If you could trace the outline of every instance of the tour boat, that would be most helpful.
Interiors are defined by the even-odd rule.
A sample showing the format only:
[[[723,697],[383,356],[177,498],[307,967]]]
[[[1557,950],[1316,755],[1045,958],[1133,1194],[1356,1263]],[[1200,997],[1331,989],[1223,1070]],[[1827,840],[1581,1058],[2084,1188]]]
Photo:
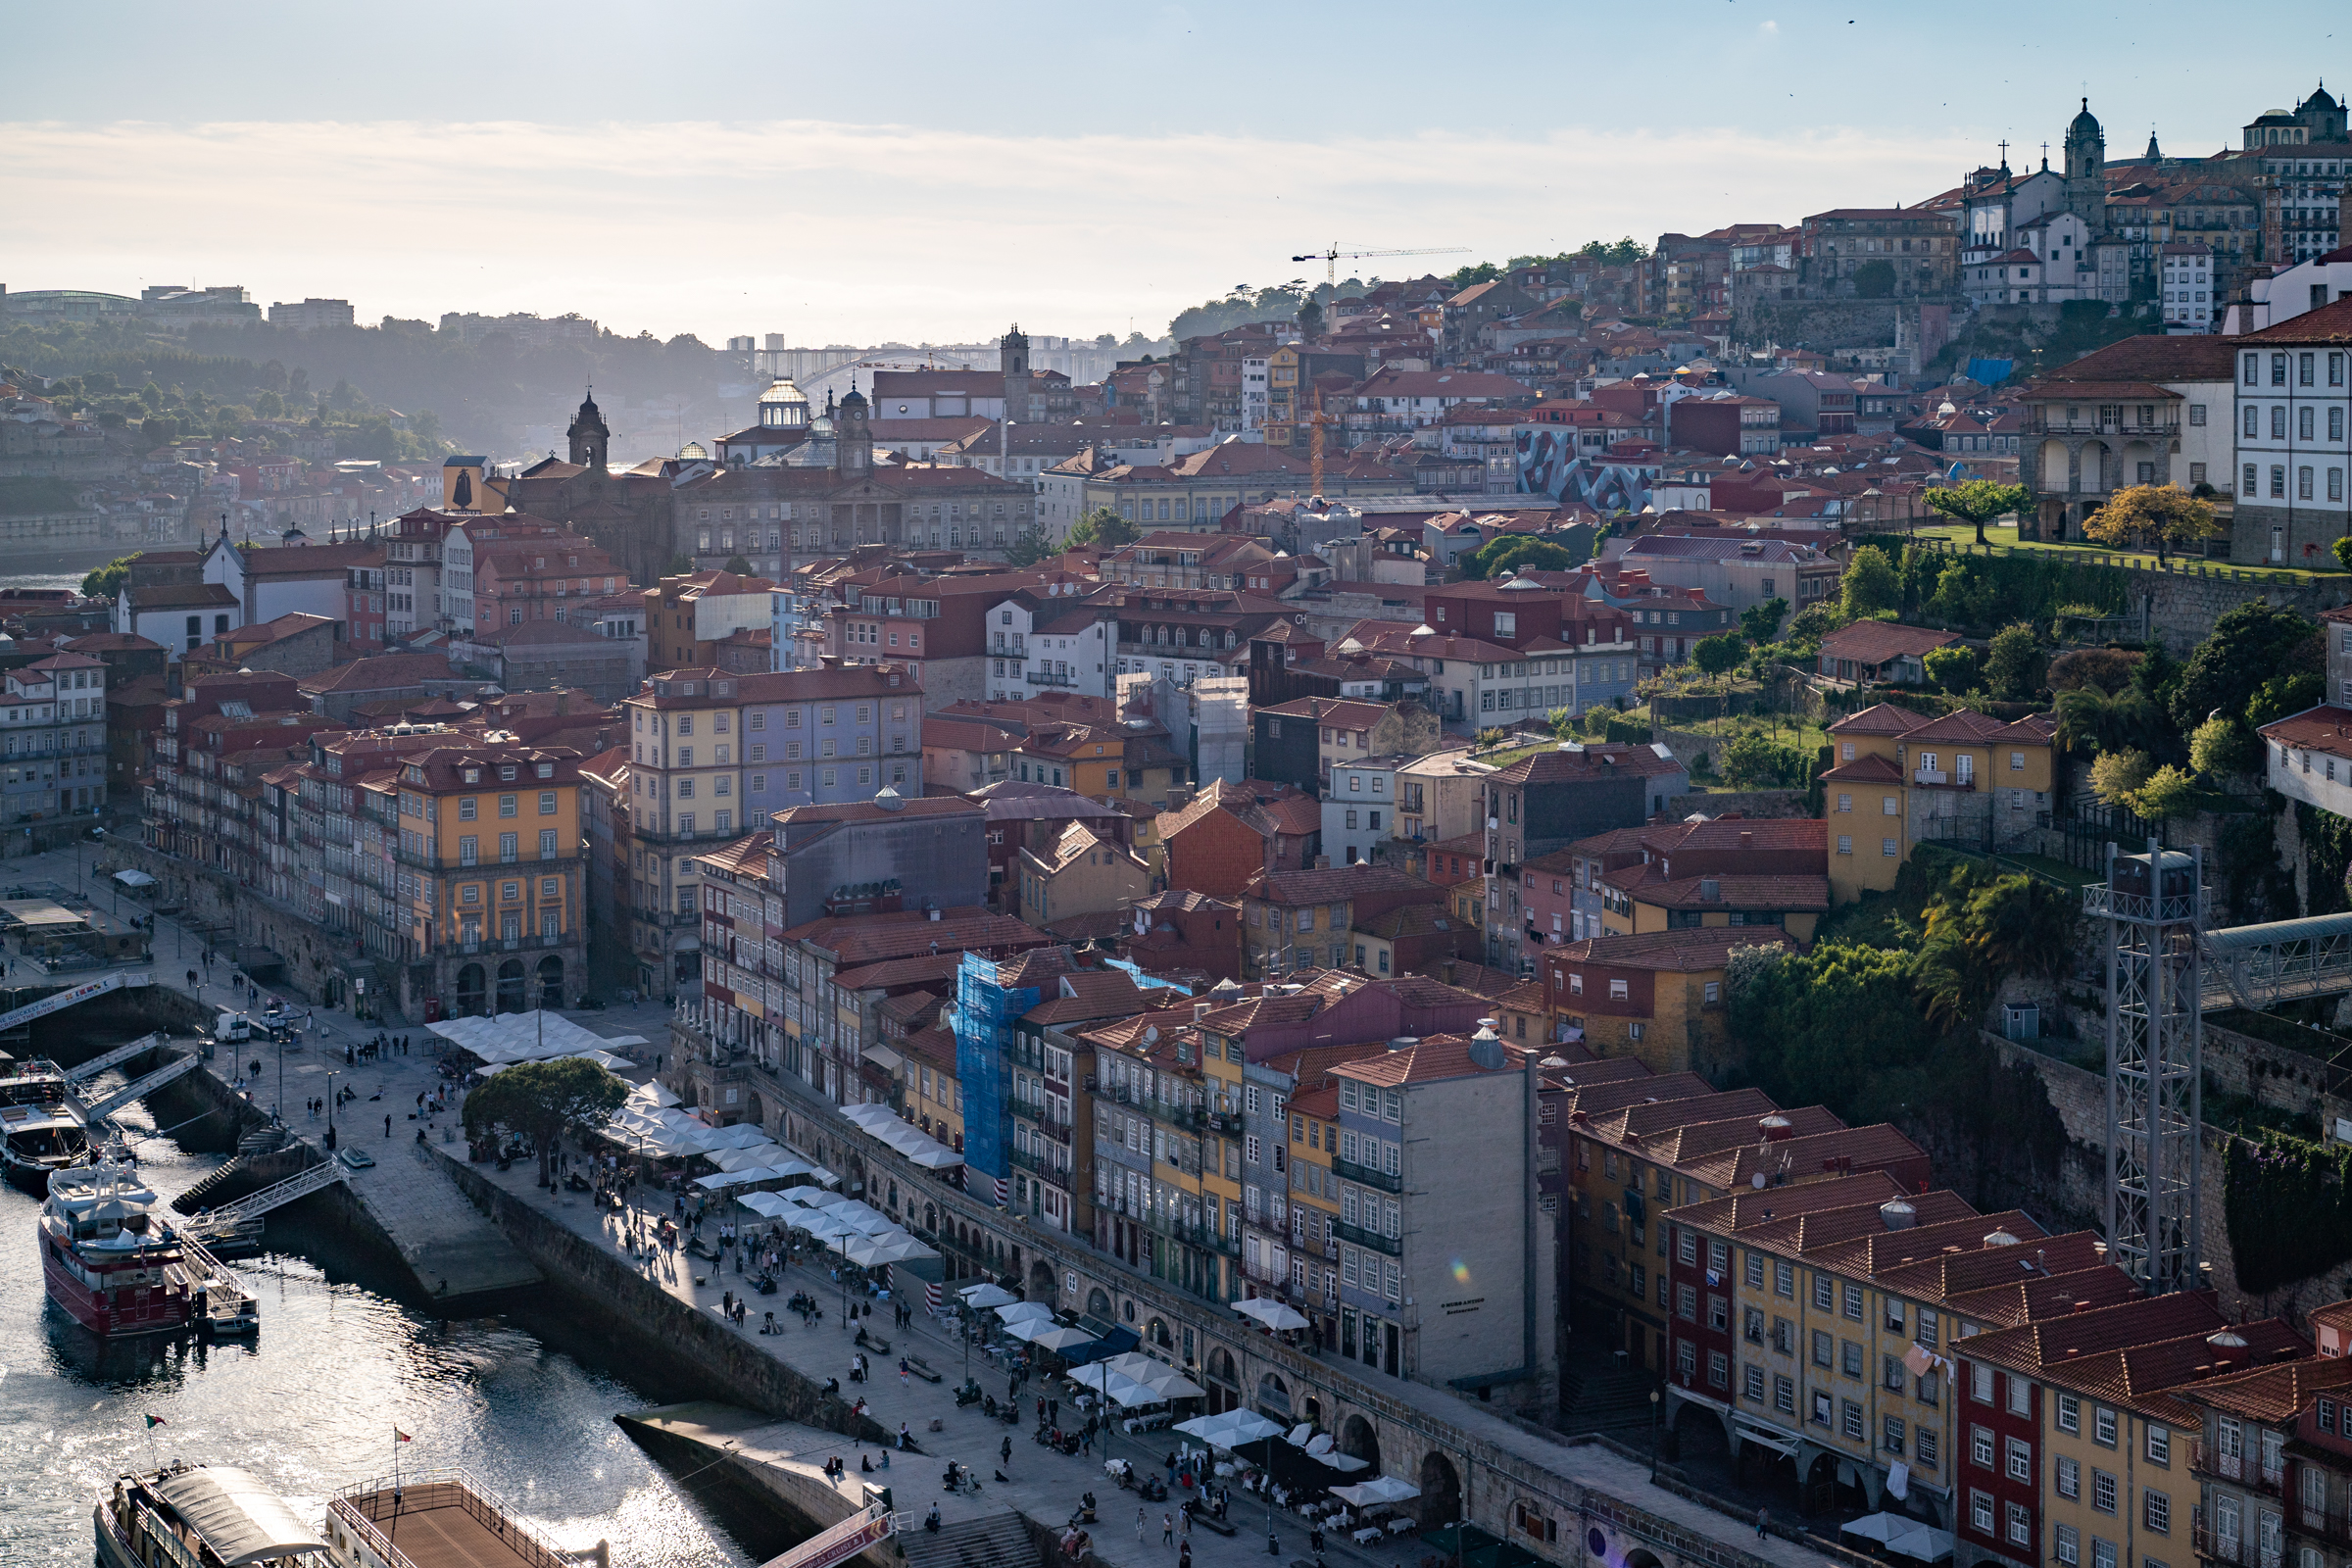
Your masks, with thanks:
[[[83,1325],[104,1338],[174,1332],[193,1326],[210,1332],[244,1332],[258,1326],[258,1304],[194,1238],[181,1235],[171,1225],[160,1200],[121,1160],[109,1157],[53,1173],[39,1222],[39,1240],[47,1293]]]
[[[111,1495],[94,1508],[96,1559],[101,1568],[211,1568],[220,1564],[323,1567],[333,1560],[331,1545],[318,1528],[304,1521],[295,1507],[240,1468],[176,1464],[152,1474],[121,1476]]]
[[[88,1127],[60,1068],[54,1062],[38,1059],[18,1063],[0,1082],[0,1172],[12,1183],[38,1195],[44,1192],[53,1172],[86,1160],[89,1150]]]

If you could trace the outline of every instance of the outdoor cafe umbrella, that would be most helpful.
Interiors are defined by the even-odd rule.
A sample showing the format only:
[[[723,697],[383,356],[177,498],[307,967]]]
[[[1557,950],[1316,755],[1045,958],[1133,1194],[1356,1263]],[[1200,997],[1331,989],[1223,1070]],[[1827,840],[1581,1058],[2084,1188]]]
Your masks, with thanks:
[[[999,1320],[1008,1326],[1037,1319],[1052,1320],[1052,1309],[1042,1303],[1024,1300],[1009,1302],[997,1308]]]
[[[1268,1298],[1256,1298],[1232,1303],[1234,1310],[1256,1321],[1268,1329],[1276,1331],[1299,1329],[1309,1327],[1309,1320],[1290,1307]]]
[[[1400,1502],[1420,1495],[1419,1489],[1396,1477],[1383,1475],[1349,1486],[1331,1489],[1332,1494],[1358,1506],[1367,1507]]]
[[[1203,1396],[1206,1391],[1172,1368],[1162,1367],[1154,1374],[1135,1380],[1167,1400]]]
[[[998,1307],[1013,1302],[1019,1298],[992,1282],[984,1282],[961,1290],[957,1293],[967,1304],[977,1309]]]
[[[1273,1421],[1247,1409],[1238,1409],[1176,1424],[1174,1430],[1194,1437],[1209,1446],[1230,1451],[1243,1445],[1281,1435],[1285,1430]],[[1272,1487],[1269,1483],[1265,1490],[1269,1547],[1274,1545]]]
[[[1083,1329],[1065,1326],[1056,1326],[1042,1329],[1031,1337],[1030,1343],[1058,1353],[1094,1342],[1097,1336]]]

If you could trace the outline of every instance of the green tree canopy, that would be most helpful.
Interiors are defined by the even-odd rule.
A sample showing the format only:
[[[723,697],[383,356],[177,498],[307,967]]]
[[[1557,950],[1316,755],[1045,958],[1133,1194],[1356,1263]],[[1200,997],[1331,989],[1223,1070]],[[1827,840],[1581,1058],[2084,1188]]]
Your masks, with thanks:
[[[1007,564],[1016,567],[1031,566],[1056,553],[1039,527],[1032,525],[1022,530],[1015,536],[1006,553]]]
[[[1460,562],[1465,577],[1477,579],[1501,578],[1521,566],[1534,570],[1567,571],[1582,564],[1583,557],[1558,544],[1527,535],[1505,534],[1492,539]]]
[[[1882,612],[1899,610],[1902,598],[1900,581],[1892,562],[1882,548],[1872,545],[1855,549],[1841,582],[1841,610],[1848,620],[1874,615]]]
[[[1750,641],[1758,644],[1769,643],[1777,637],[1780,627],[1789,609],[1789,603],[1786,598],[1775,597],[1741,611],[1740,616],[1741,632]]]
[[[1964,693],[1974,688],[1980,671],[1980,662],[1975,650],[1958,644],[1927,652],[1923,659],[1923,664],[1930,679],[1942,691],[1955,694]]]
[[[2216,779],[2234,773],[2259,772],[2264,759],[2259,738],[2243,719],[2217,714],[2198,727],[2189,738],[2190,765],[2199,773]]]
[[[2171,716],[2181,733],[2193,731],[2210,713],[2244,714],[2254,694],[2274,677],[2300,672],[2323,672],[2324,657],[2316,624],[2298,612],[2253,599],[2232,607],[2216,620],[2214,632],[2191,654],[2170,704]]]
[[[1984,673],[1988,689],[1997,700],[2021,700],[2030,697],[2034,688],[2034,671],[2039,660],[2039,643],[2029,626],[2016,622],[1997,632],[1990,641]]]
[[[729,558],[724,564],[723,570],[748,577],[754,569],[750,561],[740,554]]]
[[[86,574],[81,585],[81,591],[84,596],[114,599],[120,594],[132,564],[142,552],[135,552],[130,555],[119,558]]]
[[[1069,547],[1113,550],[1135,542],[1141,536],[1136,525],[1109,507],[1097,507],[1087,512],[1071,525],[1067,538]]]
[[[2033,492],[2027,486],[1980,479],[1926,490],[1924,498],[1933,511],[1956,520],[1975,524],[1977,544],[1985,544],[1984,525],[1991,519],[2014,513],[2021,514],[2034,504]]]
[[[574,1137],[603,1127],[627,1099],[629,1085],[595,1063],[578,1057],[510,1065],[468,1093],[462,1111],[468,1139],[479,1140],[503,1130],[531,1141],[537,1148],[542,1187],[552,1183],[554,1154],[560,1138]]]
[[[1726,631],[1701,639],[1690,650],[1691,662],[1703,673],[1712,676],[1722,676],[1738,666],[1745,655],[1746,642],[1739,633]]]
[[[2088,772],[2095,795],[2105,804],[2131,806],[2134,796],[2148,781],[2155,768],[2147,753],[2135,750],[2106,752],[2094,760]]]
[[[2110,500],[2082,523],[2085,537],[2117,547],[2140,546],[2154,549],[2162,562],[2170,550],[2217,536],[2222,532],[2214,507],[2177,486],[2145,484],[2127,487],[2114,493]]]

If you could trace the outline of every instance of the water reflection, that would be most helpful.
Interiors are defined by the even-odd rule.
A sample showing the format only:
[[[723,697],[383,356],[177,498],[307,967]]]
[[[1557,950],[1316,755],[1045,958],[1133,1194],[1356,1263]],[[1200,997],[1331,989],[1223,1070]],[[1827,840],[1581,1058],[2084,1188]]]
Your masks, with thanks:
[[[0,1560],[68,1563],[88,1559],[90,1505],[122,1470],[178,1457],[244,1465],[315,1513],[335,1489],[400,1468],[465,1467],[568,1547],[610,1539],[615,1563],[635,1568],[726,1568],[758,1561],[791,1544],[766,1517],[697,1478],[682,1488],[612,1424],[612,1413],[681,1396],[657,1387],[633,1386],[593,1364],[595,1342],[527,1299],[512,1315],[441,1323],[385,1296],[364,1257],[348,1256],[329,1227],[271,1217],[270,1246],[290,1250],[235,1264],[262,1298],[263,1330],[256,1343],[140,1340],[103,1344],[46,1299],[32,1236],[37,1200],[10,1188],[0,1195]],[[150,1184],[169,1198],[219,1162],[153,1140],[141,1148]],[[395,1428],[416,1441],[395,1445]]]

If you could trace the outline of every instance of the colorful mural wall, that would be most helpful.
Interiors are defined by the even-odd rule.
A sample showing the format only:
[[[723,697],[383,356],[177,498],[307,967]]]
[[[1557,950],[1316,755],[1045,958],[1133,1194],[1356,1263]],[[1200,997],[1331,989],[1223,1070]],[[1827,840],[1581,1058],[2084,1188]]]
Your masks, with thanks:
[[[1558,502],[1580,504],[1601,514],[1640,513],[1650,504],[1658,469],[1653,466],[1598,461],[1576,454],[1573,429],[1520,428],[1516,433],[1516,456],[1521,493],[1544,495]]]

